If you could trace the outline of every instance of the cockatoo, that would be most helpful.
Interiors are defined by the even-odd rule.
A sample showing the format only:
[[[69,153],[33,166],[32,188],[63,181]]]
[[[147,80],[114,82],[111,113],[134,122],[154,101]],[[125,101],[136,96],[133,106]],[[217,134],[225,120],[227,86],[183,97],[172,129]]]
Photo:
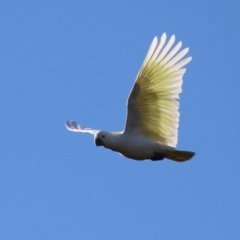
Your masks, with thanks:
[[[120,132],[110,132],[90,129],[77,124],[75,121],[67,121],[66,124],[67,129],[74,132],[88,133],[94,135],[95,144],[115,151],[128,158],[138,160],[162,160],[165,158],[179,162],[183,162],[191,159],[196,154],[193,152],[175,150],[178,138],[179,115],[179,95],[182,90],[182,80],[183,76],[186,71],[183,67],[191,61],[192,57],[183,58],[190,49],[186,48],[180,51],[183,42],[177,43],[174,47],[175,38],[174,34],[166,43],[167,37],[165,32],[159,40],[156,36],[151,44],[141,68],[137,75],[135,82],[129,96],[127,103],[127,118],[124,131]]]

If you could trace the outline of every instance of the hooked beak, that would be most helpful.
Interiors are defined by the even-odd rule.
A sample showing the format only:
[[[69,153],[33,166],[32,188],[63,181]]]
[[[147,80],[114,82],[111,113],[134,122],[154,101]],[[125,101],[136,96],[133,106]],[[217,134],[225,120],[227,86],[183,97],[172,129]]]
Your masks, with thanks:
[[[103,143],[101,139],[97,138],[95,140],[95,144],[98,148],[98,146],[103,146]]]

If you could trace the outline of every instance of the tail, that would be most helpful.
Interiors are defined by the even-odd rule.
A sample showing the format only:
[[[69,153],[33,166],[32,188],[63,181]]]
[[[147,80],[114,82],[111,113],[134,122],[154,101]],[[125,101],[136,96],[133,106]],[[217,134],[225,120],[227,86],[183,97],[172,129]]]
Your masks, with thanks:
[[[182,151],[176,150],[172,151],[168,150],[165,153],[165,158],[175,161],[179,162],[183,162],[191,159],[195,154],[194,152],[186,151]]]

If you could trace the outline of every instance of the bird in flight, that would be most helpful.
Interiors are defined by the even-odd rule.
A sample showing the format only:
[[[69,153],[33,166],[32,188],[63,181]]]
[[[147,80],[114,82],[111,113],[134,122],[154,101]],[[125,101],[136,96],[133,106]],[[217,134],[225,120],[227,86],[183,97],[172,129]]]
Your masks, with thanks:
[[[183,67],[191,61],[192,57],[184,57],[190,49],[186,48],[180,51],[183,42],[179,42],[174,45],[175,39],[174,35],[167,41],[166,32],[159,39],[155,37],[150,46],[144,61],[138,73],[134,84],[127,101],[127,117],[124,131],[120,132],[110,132],[98,130],[94,130],[80,125],[74,121],[67,121],[66,126],[69,131],[87,133],[94,135],[95,144],[115,151],[128,158],[138,160],[147,160],[149,159],[154,161],[168,159],[179,162],[183,162],[191,159],[195,154],[195,152],[176,150],[178,138],[179,115],[179,95],[182,90],[182,80],[183,76],[186,71]]]

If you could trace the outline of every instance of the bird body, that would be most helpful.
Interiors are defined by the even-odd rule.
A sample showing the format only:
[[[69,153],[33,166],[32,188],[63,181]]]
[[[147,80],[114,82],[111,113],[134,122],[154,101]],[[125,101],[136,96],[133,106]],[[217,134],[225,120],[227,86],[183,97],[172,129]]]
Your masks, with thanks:
[[[96,136],[95,141],[96,145],[101,146],[103,146],[119,153],[126,157],[137,160],[142,160],[149,159],[154,156],[154,152],[155,153],[163,154],[166,147],[158,143],[146,138],[140,134],[132,134],[124,132],[125,133],[108,133],[100,131]],[[96,139],[103,139],[101,143],[100,140],[98,145]],[[167,149],[172,149],[171,147],[167,147]]]
[[[182,45],[181,41],[173,47],[175,38],[174,34],[166,44],[166,36],[165,32],[159,40],[155,37],[149,49],[142,66],[137,76],[133,87],[130,93],[127,103],[127,118],[125,128],[123,132],[110,132],[95,130],[78,125],[75,121],[67,121],[66,126],[69,131],[80,132],[93,134],[96,146],[103,146],[119,153],[128,158],[139,160],[144,160],[149,159],[154,160],[162,160],[165,158],[179,162],[182,162],[190,159],[196,154],[193,152],[175,150],[178,138],[179,112],[179,104],[178,99],[182,89],[182,77],[187,69],[181,68],[191,61],[192,57],[182,58],[188,53],[188,47],[179,52]]]

